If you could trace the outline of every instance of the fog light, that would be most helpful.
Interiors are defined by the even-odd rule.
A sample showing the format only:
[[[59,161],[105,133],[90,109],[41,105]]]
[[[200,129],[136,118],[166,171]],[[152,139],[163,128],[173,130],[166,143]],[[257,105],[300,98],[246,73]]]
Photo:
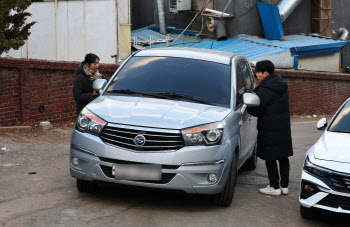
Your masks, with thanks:
[[[72,158],[71,162],[73,166],[77,166],[79,163],[79,159],[75,158]]]
[[[208,175],[208,180],[213,183],[217,181],[217,175],[214,173],[212,173]]]
[[[300,198],[302,199],[306,199],[314,195],[320,191],[317,186],[309,182],[302,180],[301,185]]]
[[[304,186],[304,190],[311,192],[315,191],[314,190],[314,189],[311,185],[305,184]]]

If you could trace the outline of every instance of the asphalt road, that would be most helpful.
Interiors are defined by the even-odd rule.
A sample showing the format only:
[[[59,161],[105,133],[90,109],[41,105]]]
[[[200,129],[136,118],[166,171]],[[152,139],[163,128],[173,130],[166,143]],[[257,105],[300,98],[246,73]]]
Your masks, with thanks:
[[[94,194],[83,194],[78,192],[76,188],[76,181],[69,175],[69,162],[68,157],[70,136],[72,125],[56,127],[43,133],[39,130],[23,131],[0,131],[0,148],[6,147],[6,150],[0,150],[0,225],[5,226],[343,226],[348,226],[349,217],[329,214],[320,214],[317,219],[309,220],[302,219],[299,213],[299,206],[298,197],[300,176],[304,157],[307,150],[320,136],[322,132],[316,130],[316,119],[294,119],[292,123],[292,131],[294,151],[295,155],[290,158],[291,163],[290,180],[290,194],[286,196],[268,196],[258,193],[258,189],[268,184],[267,175],[264,162],[259,159],[257,169],[253,171],[240,171],[233,202],[229,208],[214,206],[207,197],[187,194],[179,192],[173,192],[123,186],[119,185],[106,185],[102,187]]]

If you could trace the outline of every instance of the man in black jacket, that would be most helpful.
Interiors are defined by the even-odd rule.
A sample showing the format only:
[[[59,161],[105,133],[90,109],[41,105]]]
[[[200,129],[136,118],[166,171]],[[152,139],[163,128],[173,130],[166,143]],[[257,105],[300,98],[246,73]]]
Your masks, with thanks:
[[[260,82],[254,91],[259,96],[261,104],[257,107],[247,108],[248,113],[258,118],[258,122],[257,126],[258,132],[257,153],[260,158],[266,161],[266,166],[270,183],[267,187],[259,190],[262,193],[272,195],[288,194],[289,172],[289,161],[288,157],[293,155],[290,120],[288,86],[285,80],[281,76],[274,74],[274,66],[272,62],[268,60],[257,62],[256,67],[256,76]],[[277,163],[277,159],[279,162],[279,167],[280,173],[278,172]]]
[[[92,86],[93,82],[97,79],[108,79],[102,75],[99,68],[99,64],[100,58],[94,54],[90,53],[85,56],[85,60],[81,63],[75,73],[76,76],[74,81],[73,92],[74,98],[77,103],[76,112],[78,117],[81,110],[90,102],[94,99],[100,95],[95,91],[93,91]]]

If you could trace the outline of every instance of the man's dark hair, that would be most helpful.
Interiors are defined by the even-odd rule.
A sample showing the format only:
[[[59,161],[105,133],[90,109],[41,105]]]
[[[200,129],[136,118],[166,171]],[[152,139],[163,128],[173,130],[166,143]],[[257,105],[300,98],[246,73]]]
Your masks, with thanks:
[[[99,60],[101,59],[96,55],[92,53],[87,53],[89,54],[86,54],[84,61],[82,63],[84,64],[89,63],[87,64],[95,63],[97,58]]]
[[[265,60],[257,62],[256,67],[256,72],[262,72],[260,73],[269,72],[267,73],[272,74],[274,73],[274,69],[275,69],[274,65],[271,61],[267,60]]]

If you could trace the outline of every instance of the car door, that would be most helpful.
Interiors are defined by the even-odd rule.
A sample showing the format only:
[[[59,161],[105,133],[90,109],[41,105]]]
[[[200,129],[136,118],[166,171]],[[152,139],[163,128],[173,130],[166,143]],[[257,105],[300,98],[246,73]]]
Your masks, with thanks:
[[[239,61],[236,67],[236,111],[238,111],[241,115],[241,120],[239,121],[240,129],[239,136],[240,134],[240,149],[239,158],[240,160],[244,160],[248,155],[249,149],[248,151],[249,137],[250,133],[249,132],[249,124],[248,115],[249,115],[246,110],[242,113],[243,101],[243,95],[247,90],[245,83],[242,69],[240,65],[240,61]]]
[[[245,122],[245,136],[246,138],[245,145],[247,149],[248,156],[250,156],[250,151],[252,151],[255,145],[255,144],[257,133],[256,125],[258,120],[248,113],[244,113],[246,114],[247,122]],[[250,93],[254,92],[255,85],[255,81],[250,67],[248,62],[246,60],[242,60],[238,63],[241,69],[244,82],[245,86],[245,92],[249,92]]]

